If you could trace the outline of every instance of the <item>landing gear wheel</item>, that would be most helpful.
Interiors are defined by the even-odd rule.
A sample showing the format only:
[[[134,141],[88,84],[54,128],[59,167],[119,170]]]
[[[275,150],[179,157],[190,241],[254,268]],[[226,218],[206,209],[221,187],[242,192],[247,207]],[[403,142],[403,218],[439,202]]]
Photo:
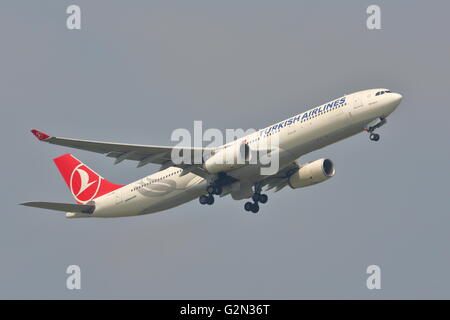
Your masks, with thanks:
[[[247,211],[251,211],[253,213],[257,213],[259,210],[259,205],[257,203],[247,202],[246,202],[244,206],[244,209]]]
[[[260,203],[265,204],[268,200],[268,196],[266,194],[262,194],[258,197],[260,198],[258,199]]]
[[[207,196],[207,202],[205,202],[209,205],[212,205],[214,202],[214,197],[212,195],[208,195],[210,196]]]
[[[380,139],[380,135],[375,133],[371,133],[370,136],[370,140],[373,141],[378,141]]]
[[[212,194],[214,193],[215,189],[213,185],[208,185],[206,189],[207,193]]]
[[[257,193],[253,194],[252,199],[255,203],[261,202],[259,203],[265,204],[268,200],[268,196],[266,194],[262,194]]]
[[[201,195],[199,198],[199,200],[200,204],[204,205],[208,203],[208,196],[206,195]]]
[[[255,204],[252,204],[251,212],[254,213],[258,213],[259,209],[259,205],[257,203],[253,203]]]

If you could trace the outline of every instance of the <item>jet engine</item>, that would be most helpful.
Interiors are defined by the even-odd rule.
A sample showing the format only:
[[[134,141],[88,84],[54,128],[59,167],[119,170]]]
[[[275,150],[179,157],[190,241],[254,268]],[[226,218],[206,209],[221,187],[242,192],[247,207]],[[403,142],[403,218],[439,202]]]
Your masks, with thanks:
[[[320,159],[315,161],[307,163],[299,168],[294,174],[289,177],[289,186],[294,189],[300,188],[316,184],[324,181],[334,176],[335,172],[335,168],[333,162],[328,159]]]
[[[243,166],[250,160],[251,156],[251,152],[249,147],[246,143],[234,144],[220,149],[204,162],[204,168],[210,173],[226,172]]]

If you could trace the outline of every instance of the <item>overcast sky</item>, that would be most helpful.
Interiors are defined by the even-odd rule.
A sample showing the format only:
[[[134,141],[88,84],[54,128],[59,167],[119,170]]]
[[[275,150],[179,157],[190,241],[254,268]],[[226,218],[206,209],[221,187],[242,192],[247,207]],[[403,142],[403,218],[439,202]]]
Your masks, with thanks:
[[[447,32],[450,3],[443,1],[376,1],[382,9],[382,30],[370,31],[366,28],[366,7],[374,1],[223,1],[10,1],[0,3],[0,90],[2,153],[1,178],[2,207],[0,218],[0,298],[170,298],[203,299],[232,298],[296,299],[301,298],[450,298],[449,213],[449,107],[450,45]],[[271,193],[257,216],[243,211],[244,201],[234,201],[229,197],[217,200],[214,206],[201,206],[197,200],[165,212],[138,217],[114,219],[65,219],[62,213],[23,207],[16,204],[34,200],[70,202],[74,201],[51,160],[69,151],[112,182],[125,184],[156,171],[156,165],[135,169],[136,163],[124,162],[114,167],[112,159],[96,154],[40,143],[28,131],[34,127],[57,136],[117,142],[170,145],[171,132],[178,128],[192,129],[194,120],[202,120],[206,128],[261,128],[335,98],[362,89],[385,87],[402,94],[405,99],[381,130],[379,143],[370,142],[367,134],[361,134],[303,157],[300,162],[329,156],[338,170],[333,180],[309,188]],[[66,6],[76,3],[82,9],[82,30],[66,30]],[[66,268],[73,263],[82,267],[82,290],[66,290]],[[366,267],[373,264],[381,266],[382,290],[366,289]]]

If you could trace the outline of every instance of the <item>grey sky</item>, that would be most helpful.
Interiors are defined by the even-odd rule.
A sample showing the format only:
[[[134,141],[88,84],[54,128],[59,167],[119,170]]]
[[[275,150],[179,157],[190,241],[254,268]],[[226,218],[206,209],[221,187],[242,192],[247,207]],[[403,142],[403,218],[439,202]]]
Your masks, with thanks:
[[[449,255],[448,165],[450,45],[447,34],[450,3],[443,1],[376,1],[382,8],[382,31],[366,30],[366,7],[374,1],[136,1],[77,1],[2,1],[0,5],[0,89],[2,153],[1,188],[3,210],[0,217],[0,298],[369,298],[450,298]],[[328,182],[310,188],[272,193],[257,216],[244,212],[243,202],[220,198],[213,207],[200,206],[197,200],[166,212],[134,218],[66,220],[62,214],[17,206],[19,202],[39,200],[72,202],[72,198],[51,159],[69,151],[110,180],[125,184],[157,170],[154,165],[136,169],[133,162],[113,166],[113,161],[100,155],[38,143],[28,131],[33,128],[66,137],[148,144],[170,144],[170,133],[177,128],[192,128],[193,120],[203,120],[206,128],[260,128],[349,92],[385,86],[404,95],[403,103],[381,130],[381,142],[372,144],[364,133],[306,156],[302,161],[328,157],[336,163],[337,175]],[[75,292],[65,289],[66,266],[78,263],[82,270],[82,290]],[[367,291],[365,268],[372,263],[382,266],[382,291]],[[65,8],[74,2],[82,8],[82,31],[67,31]]]

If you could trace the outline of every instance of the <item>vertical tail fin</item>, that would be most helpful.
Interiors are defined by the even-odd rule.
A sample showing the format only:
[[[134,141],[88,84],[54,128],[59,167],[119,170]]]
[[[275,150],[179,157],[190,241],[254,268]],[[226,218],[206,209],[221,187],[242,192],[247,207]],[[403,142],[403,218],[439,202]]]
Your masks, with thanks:
[[[116,185],[103,178],[87,166],[70,154],[66,154],[54,159],[54,161],[77,203],[84,204],[96,198],[122,187],[122,185]]]

